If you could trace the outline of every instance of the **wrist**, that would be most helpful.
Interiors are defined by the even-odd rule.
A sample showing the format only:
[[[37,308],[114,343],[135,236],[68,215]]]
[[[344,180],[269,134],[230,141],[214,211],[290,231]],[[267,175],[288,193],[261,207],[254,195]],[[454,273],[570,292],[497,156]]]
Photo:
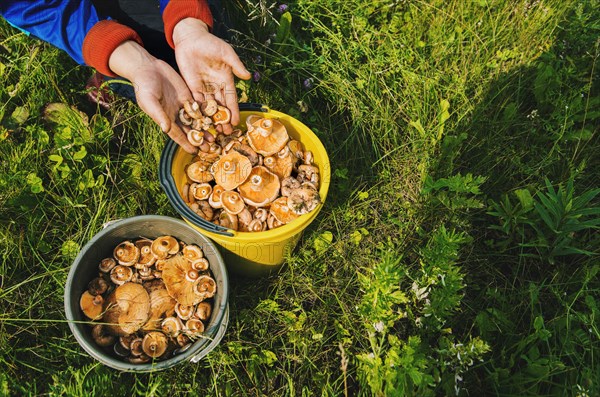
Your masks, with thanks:
[[[173,30],[173,36],[172,36],[175,47],[180,43],[190,37],[192,37],[209,32],[209,27],[206,23],[199,19],[193,18],[185,18],[178,22],[175,26]]]
[[[111,71],[117,75],[125,78],[131,81],[135,79],[136,72],[139,68],[155,60],[153,56],[149,54],[147,50],[136,42],[131,40],[129,40],[120,44],[110,55],[108,64]]]

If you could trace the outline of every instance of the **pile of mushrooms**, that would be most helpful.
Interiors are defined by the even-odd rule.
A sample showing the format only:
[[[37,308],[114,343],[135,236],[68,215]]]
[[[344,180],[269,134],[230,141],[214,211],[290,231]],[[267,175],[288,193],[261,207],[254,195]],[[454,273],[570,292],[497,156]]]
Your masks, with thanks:
[[[189,127],[188,138],[192,144],[199,147],[198,154],[185,167],[187,180],[182,189],[182,197],[185,203],[203,219],[233,230],[245,232],[259,232],[275,228],[288,223],[316,208],[321,201],[319,193],[319,169],[313,162],[313,152],[305,151],[301,142],[291,139],[285,127],[279,120],[252,115],[246,119],[247,132],[237,129],[228,135],[219,132],[211,143],[206,141],[204,132],[212,126],[231,121],[227,108],[220,106],[212,99],[200,105],[196,103],[186,103],[180,112],[180,122]]]
[[[199,246],[182,242],[171,236],[161,236],[153,240],[144,238],[133,241],[123,241],[114,248],[112,257],[103,258],[99,265],[99,275],[89,282],[87,290],[80,296],[80,307],[84,315],[93,322],[91,332],[94,341],[101,347],[111,349],[119,357],[132,363],[146,363],[152,360],[163,359],[187,349],[204,331],[205,323],[210,320],[213,307],[211,300],[216,292],[216,283],[211,275],[208,262]]]

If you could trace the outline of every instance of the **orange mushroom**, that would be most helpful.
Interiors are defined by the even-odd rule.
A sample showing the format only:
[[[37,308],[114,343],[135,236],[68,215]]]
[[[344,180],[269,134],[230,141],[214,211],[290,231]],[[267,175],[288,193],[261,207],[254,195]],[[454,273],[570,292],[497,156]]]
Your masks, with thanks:
[[[238,187],[241,196],[245,202],[249,205],[257,207],[262,207],[268,204],[277,198],[280,192],[280,184],[279,177],[263,166],[257,166],[253,168],[246,182],[245,182]]]
[[[217,184],[222,186],[226,190],[233,190],[245,181],[246,181],[252,170],[252,165],[249,159],[236,151],[232,151],[223,156],[213,164],[212,170],[214,178]]]
[[[249,144],[256,152],[265,156],[270,156],[280,151],[285,146],[289,139],[287,131],[284,125],[279,120],[266,118],[261,118],[251,123],[251,130],[249,127],[247,134]]]

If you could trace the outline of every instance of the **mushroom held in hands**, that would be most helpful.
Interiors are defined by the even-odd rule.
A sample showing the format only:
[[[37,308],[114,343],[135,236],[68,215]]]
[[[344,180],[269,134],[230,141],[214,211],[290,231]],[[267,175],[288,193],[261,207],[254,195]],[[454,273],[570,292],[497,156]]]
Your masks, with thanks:
[[[194,146],[198,147],[202,145],[204,142],[204,132],[200,130],[194,129],[190,129],[187,133],[187,137],[189,142]]]
[[[215,125],[228,124],[231,120],[231,113],[229,109],[227,107],[223,106],[218,106],[216,111],[211,117]]]
[[[145,324],[149,317],[150,307],[150,298],[145,288],[139,284],[129,282],[119,286],[111,293],[107,299],[106,305],[107,309],[102,319],[107,325],[110,332],[116,335],[126,335],[135,332]]]

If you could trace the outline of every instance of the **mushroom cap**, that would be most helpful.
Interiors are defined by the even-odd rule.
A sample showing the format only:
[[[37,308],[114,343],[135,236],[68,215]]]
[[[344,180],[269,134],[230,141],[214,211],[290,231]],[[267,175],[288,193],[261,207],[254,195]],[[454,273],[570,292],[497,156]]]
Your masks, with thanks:
[[[202,297],[201,301],[213,297],[215,294],[217,289],[216,282],[213,278],[207,275],[202,275],[195,281],[193,286],[194,292]]]
[[[207,200],[210,196],[212,192],[212,186],[208,183],[198,183],[200,184],[195,184],[195,186],[193,185],[192,193],[194,197],[195,198],[199,200]]]
[[[80,307],[83,312],[85,316],[92,320],[96,320],[102,317],[104,310],[104,298],[100,295],[93,295],[87,290],[80,296]]]
[[[165,334],[157,331],[153,331],[146,334],[143,339],[142,346],[144,353],[150,357],[155,358],[161,357],[166,351],[168,346],[168,340]]]
[[[121,336],[134,333],[144,325],[149,318],[150,308],[150,298],[145,288],[140,284],[129,282],[119,286],[111,293],[107,299],[106,311],[102,319],[113,334]]]
[[[152,266],[155,262],[156,258],[153,254],[151,248],[153,241],[149,239],[140,239],[135,242],[135,245],[139,248],[140,252],[140,256],[135,266],[136,268]]]
[[[285,127],[279,120],[266,118],[261,118],[251,123],[252,129],[249,128],[247,134],[249,144],[256,152],[265,156],[270,156],[280,151],[287,143],[289,139],[289,136]]]
[[[191,318],[185,322],[185,330],[187,335],[191,337],[197,336],[203,332],[204,332],[204,325],[202,321],[198,319],[194,318]]]
[[[187,136],[188,140],[192,145],[197,147],[201,146],[204,142],[204,132],[196,129],[191,129],[187,132]]]
[[[102,259],[99,265],[99,270],[104,273],[107,273],[111,271],[114,266],[116,266],[116,262],[114,258],[106,258]]]
[[[237,215],[229,213],[228,211],[224,210],[223,210],[219,212],[216,222],[217,224],[226,228],[238,231],[238,220]]]
[[[262,221],[258,219],[252,219],[247,228],[249,232],[258,232],[265,231],[267,226],[266,224],[266,220]]]
[[[202,160],[193,162],[186,167],[185,171],[188,178],[195,182],[202,183],[211,182],[214,178],[210,171],[208,169],[207,162]]]
[[[265,157],[263,160],[263,165],[269,169],[270,171],[274,173],[281,179],[288,177],[292,174],[293,169],[297,159],[293,155],[290,150],[286,146],[284,149],[280,150],[277,154],[270,156]]]
[[[245,207],[244,201],[238,192],[232,191],[224,191],[221,195],[221,199],[222,205],[224,210],[231,214],[236,215],[243,211]]]
[[[288,206],[288,197],[280,197],[272,202],[269,211],[277,220],[283,224],[286,224],[298,218],[300,216],[293,212]]]
[[[279,177],[275,174],[271,172],[265,166],[255,166],[246,181],[237,188],[244,201],[249,205],[257,207],[262,207],[268,204],[277,198],[280,192],[280,184]]]
[[[230,122],[231,120],[231,112],[227,107],[218,105],[217,110],[211,117],[215,125],[225,124]]]
[[[188,305],[183,305],[179,303],[178,302],[175,306],[175,312],[180,319],[183,320],[187,320],[191,318],[193,316],[194,312],[194,306]]]
[[[214,209],[222,208],[221,195],[224,190],[225,192],[225,190],[222,186],[217,184],[213,187],[212,192],[212,193],[208,199],[208,201],[211,207],[216,208]]]
[[[142,344],[143,340],[141,337],[136,337],[131,340],[130,347],[130,351],[133,356],[140,356],[144,353],[142,348]]]
[[[209,261],[205,258],[201,258],[193,262],[192,263],[192,268],[198,271],[204,271],[208,269],[209,267]]]
[[[93,295],[102,295],[108,290],[109,286],[107,281],[102,277],[97,277],[93,279],[88,283],[88,292],[92,294]]]
[[[191,102],[189,101],[185,101],[183,105],[184,105],[184,109],[188,116],[192,117],[194,119],[198,119],[202,117],[204,117],[203,116],[200,109],[200,105],[195,101]]]
[[[174,315],[176,302],[169,294],[162,280],[154,280],[144,283],[143,285],[146,289],[149,295],[150,303],[150,313],[149,318],[142,328],[147,331],[160,329],[163,318]]]
[[[197,305],[196,310],[194,314],[197,318],[204,321],[208,320],[211,316],[212,312],[212,304],[206,301],[202,301],[204,302],[201,302]]]
[[[110,274],[110,278],[112,282],[116,285],[121,285],[132,280],[134,273],[132,268],[128,266],[121,265],[117,265],[111,270]]]
[[[194,286],[202,276],[198,277],[195,281],[190,281],[188,278],[188,273],[192,270],[194,270],[190,262],[184,259],[183,255],[176,255],[166,260],[165,265],[164,263],[162,274],[165,285],[170,295],[180,304],[193,306],[205,299],[201,293],[197,292]]]
[[[112,345],[115,341],[115,336],[108,333],[106,327],[102,324],[96,324],[92,329],[92,337],[97,344],[102,347],[106,347]]]
[[[245,156],[236,151],[231,151],[214,163],[211,169],[215,180],[217,184],[222,186],[226,190],[233,190],[245,181],[246,181],[252,170],[252,165],[249,159]]]
[[[183,257],[192,263],[204,257],[204,253],[200,247],[194,244],[190,244],[186,246],[182,249],[182,253]]]
[[[170,236],[161,236],[156,238],[153,242],[151,246],[151,250],[154,256],[158,259],[164,259],[171,255],[178,253],[180,248],[179,243],[174,237]]]
[[[133,266],[138,260],[140,255],[140,251],[138,247],[134,243],[130,241],[123,241],[114,248],[113,254],[118,263],[124,266]]]
[[[213,99],[207,99],[206,101],[201,104],[201,110],[204,115],[210,117],[214,115],[218,110],[218,103]]]
[[[170,316],[165,318],[162,322],[161,327],[162,331],[167,335],[172,337],[176,337],[180,332],[183,328],[183,324],[180,318],[174,316]]]
[[[287,198],[288,207],[296,214],[300,215],[308,213],[318,206],[321,201],[319,193],[311,183],[303,183],[300,188],[294,189]]]

